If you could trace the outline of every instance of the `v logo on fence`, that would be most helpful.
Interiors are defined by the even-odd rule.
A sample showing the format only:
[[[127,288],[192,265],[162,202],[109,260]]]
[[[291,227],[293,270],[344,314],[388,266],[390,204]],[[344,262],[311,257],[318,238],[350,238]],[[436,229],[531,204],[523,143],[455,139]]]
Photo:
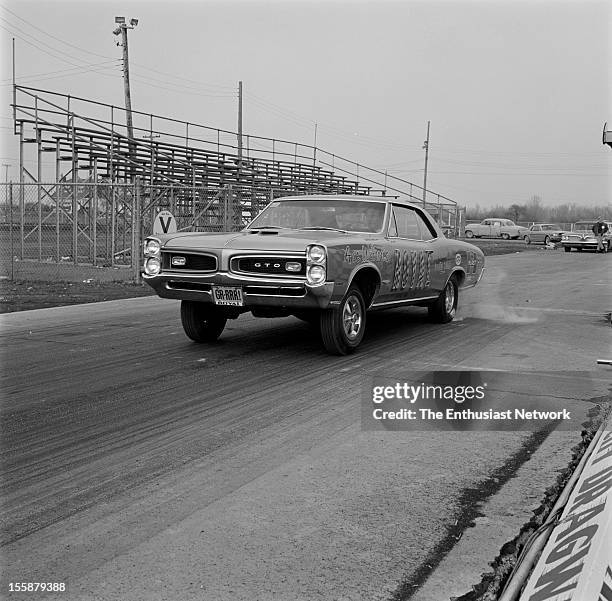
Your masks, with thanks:
[[[157,214],[154,221],[153,228],[153,234],[162,234],[173,233],[177,231],[176,218],[168,211],[164,210]]]

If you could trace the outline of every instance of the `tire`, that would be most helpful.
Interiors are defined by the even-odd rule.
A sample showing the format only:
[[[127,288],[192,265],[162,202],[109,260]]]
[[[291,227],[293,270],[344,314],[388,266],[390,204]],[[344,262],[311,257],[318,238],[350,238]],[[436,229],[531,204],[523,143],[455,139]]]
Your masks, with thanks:
[[[544,240],[544,244],[547,245],[550,243],[550,237],[547,235]]]
[[[501,236],[503,240],[508,240],[510,239],[510,235],[507,233],[502,233]]]
[[[466,230],[465,233],[465,237],[468,238],[473,238],[474,236],[473,232],[470,230]]]
[[[564,251],[567,252],[571,252],[571,247],[567,246],[564,246]]]
[[[339,355],[346,355],[354,352],[361,342],[365,333],[366,321],[366,308],[362,293],[358,287],[352,285],[338,307],[322,311],[320,317],[320,331],[324,347],[330,354]]]
[[[221,334],[226,324],[227,319],[219,308],[214,305],[200,302],[183,300],[181,303],[181,322],[186,335],[192,340],[196,342],[213,342],[217,340]]]
[[[527,245],[531,244],[531,240],[529,236],[527,234],[524,238],[524,240]]]
[[[437,323],[447,323],[453,320],[455,316],[458,302],[458,287],[456,281],[453,276],[448,282],[438,298],[428,309],[430,319]]]

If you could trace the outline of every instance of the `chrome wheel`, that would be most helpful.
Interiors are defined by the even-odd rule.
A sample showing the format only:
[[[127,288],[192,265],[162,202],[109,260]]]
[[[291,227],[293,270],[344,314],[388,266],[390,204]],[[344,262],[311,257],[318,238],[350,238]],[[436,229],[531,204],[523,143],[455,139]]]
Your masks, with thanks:
[[[320,329],[323,343],[327,351],[336,355],[344,355],[354,352],[361,342],[365,333],[367,316],[366,311],[366,305],[361,290],[356,286],[351,286],[346,296],[338,307],[320,311]]]
[[[456,314],[459,293],[457,283],[455,279],[451,278],[443,289],[435,302],[429,305],[428,312],[430,317],[434,322],[441,323],[447,323],[453,320]]]
[[[455,307],[455,287],[450,281],[445,288],[445,297],[444,304],[446,313],[451,314]]]
[[[361,329],[363,320],[362,307],[359,300],[356,296],[352,295],[345,300],[342,315],[342,321],[345,334],[348,340],[354,340],[359,336]]]

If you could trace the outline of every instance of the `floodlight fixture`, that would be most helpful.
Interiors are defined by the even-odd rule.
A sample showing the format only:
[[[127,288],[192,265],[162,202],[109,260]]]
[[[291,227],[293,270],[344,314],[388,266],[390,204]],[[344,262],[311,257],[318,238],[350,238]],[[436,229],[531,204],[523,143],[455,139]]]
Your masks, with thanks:
[[[138,22],[138,19],[134,18],[131,18],[130,21],[130,25],[134,27],[137,26]]]
[[[113,34],[116,35],[120,35],[121,33],[121,27],[117,27],[114,31],[113,29]]]

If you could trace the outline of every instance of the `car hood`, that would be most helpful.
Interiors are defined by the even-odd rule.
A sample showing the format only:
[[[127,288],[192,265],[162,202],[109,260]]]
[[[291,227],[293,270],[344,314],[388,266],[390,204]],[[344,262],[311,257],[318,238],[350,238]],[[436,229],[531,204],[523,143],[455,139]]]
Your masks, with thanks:
[[[164,248],[217,249],[228,249],[274,251],[304,251],[309,244],[318,243],[328,245],[339,243],[350,243],[356,239],[356,235],[334,231],[309,230],[305,231],[293,230],[247,230],[242,232],[224,233],[180,233],[167,235],[160,239]],[[362,241],[368,235],[361,234],[358,239]]]

